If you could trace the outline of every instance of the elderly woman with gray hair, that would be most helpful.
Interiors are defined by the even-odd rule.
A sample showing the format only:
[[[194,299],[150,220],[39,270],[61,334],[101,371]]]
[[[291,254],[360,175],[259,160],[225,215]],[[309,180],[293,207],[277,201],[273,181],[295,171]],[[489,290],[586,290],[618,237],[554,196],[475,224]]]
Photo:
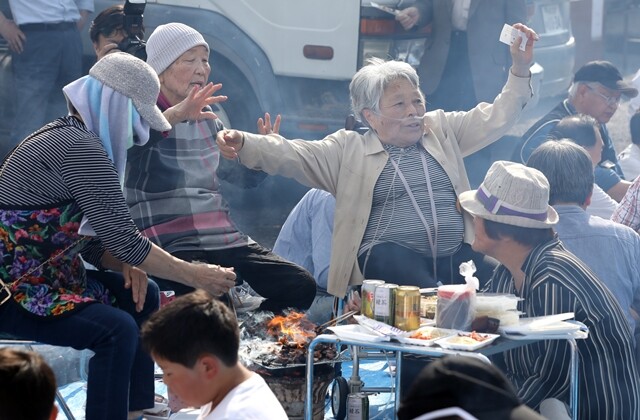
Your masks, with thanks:
[[[533,45],[537,35],[525,25],[515,24],[527,37],[525,51],[519,50],[520,38],[511,47],[512,65],[507,83],[492,105],[484,102],[467,112],[426,111],[426,105],[415,69],[403,62],[374,60],[355,74],[349,86],[353,111],[370,130],[363,135],[352,131],[340,130],[319,141],[288,140],[276,135],[257,135],[228,129],[218,134],[217,142],[224,157],[238,158],[246,166],[293,178],[308,186],[324,189],[336,196],[336,203],[328,293],[344,298],[349,284],[359,284],[365,278],[383,279],[392,282],[426,287],[444,283],[457,282],[457,268],[460,262],[473,259],[479,267],[478,278],[486,281],[492,267],[483,260],[483,256],[471,250],[469,244],[473,238],[473,227],[457,208],[457,196],[470,188],[462,158],[499,139],[511,127],[532,95],[529,68],[533,58]]]

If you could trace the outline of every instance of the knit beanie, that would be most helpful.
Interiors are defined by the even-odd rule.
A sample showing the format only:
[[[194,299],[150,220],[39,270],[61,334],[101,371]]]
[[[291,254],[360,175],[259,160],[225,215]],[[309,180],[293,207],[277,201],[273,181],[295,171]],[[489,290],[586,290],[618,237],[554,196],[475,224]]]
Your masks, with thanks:
[[[149,65],[130,54],[122,52],[115,52],[107,55],[96,63],[89,71],[89,75],[123,95],[131,99],[138,112],[149,124],[154,130],[161,131],[171,130],[171,126],[156,105],[157,98],[160,91],[160,83],[157,75]]]
[[[184,53],[190,49],[197,46],[204,46],[209,52],[209,46],[200,33],[194,29],[182,23],[168,23],[157,27],[149,37],[146,44],[147,62],[156,72],[159,75]]]

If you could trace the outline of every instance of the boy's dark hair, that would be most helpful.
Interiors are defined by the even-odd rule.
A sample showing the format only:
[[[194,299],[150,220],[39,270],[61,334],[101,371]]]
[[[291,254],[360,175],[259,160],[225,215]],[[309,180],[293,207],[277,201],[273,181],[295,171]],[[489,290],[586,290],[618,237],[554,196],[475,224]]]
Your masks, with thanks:
[[[521,245],[530,246],[536,246],[554,238],[554,232],[552,228],[539,229],[537,228],[529,228],[516,226],[494,221],[483,219],[484,229],[488,237],[494,240],[498,240],[504,237],[509,237]]]
[[[223,303],[205,291],[199,290],[179,297],[152,315],[143,325],[141,331],[143,345],[150,353],[173,363],[179,363],[189,368],[193,367],[199,358],[206,354],[212,354],[219,358],[226,366],[234,366],[238,361],[239,339],[239,330],[236,317],[228,307]]]
[[[585,148],[593,147],[596,142],[596,137],[595,130],[599,129],[599,122],[594,118],[585,114],[577,114],[564,117],[554,128],[550,133],[550,137],[554,139],[568,139]]]
[[[0,384],[2,384],[0,394],[0,419],[43,420],[49,420],[54,406],[55,394],[57,389],[54,373],[41,356],[34,352],[23,351],[12,348],[0,348]]]
[[[630,121],[630,125],[631,139],[632,143],[640,145],[640,111],[638,111],[631,117]]]
[[[106,37],[112,34],[118,30],[124,30],[124,5],[115,5],[105,9],[97,15],[91,24],[89,32],[90,38],[94,43],[98,43],[98,36],[101,34]],[[144,25],[142,28],[142,33],[140,37],[142,38],[144,33]],[[129,34],[125,34],[127,37]]]

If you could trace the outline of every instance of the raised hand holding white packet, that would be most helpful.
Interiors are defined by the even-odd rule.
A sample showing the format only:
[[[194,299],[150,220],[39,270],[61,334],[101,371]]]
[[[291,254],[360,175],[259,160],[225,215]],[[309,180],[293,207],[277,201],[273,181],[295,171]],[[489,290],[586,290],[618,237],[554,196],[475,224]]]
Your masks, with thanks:
[[[522,41],[519,47],[520,51],[525,51],[526,46],[527,42],[527,36],[521,31],[505,23],[504,25],[499,38],[499,41],[508,45],[512,45],[519,36],[522,40]]]

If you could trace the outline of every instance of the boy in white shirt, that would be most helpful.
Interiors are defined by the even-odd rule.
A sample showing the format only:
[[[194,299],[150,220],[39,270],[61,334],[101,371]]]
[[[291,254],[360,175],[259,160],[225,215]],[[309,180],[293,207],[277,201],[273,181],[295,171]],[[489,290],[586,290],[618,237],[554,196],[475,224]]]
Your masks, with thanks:
[[[163,379],[169,390],[188,404],[201,408],[198,420],[245,419],[288,420],[286,413],[262,377],[243,366],[238,360],[239,332],[237,321],[233,313],[221,302],[206,292],[198,290],[178,298],[151,316],[141,330],[143,344],[163,371]]]

